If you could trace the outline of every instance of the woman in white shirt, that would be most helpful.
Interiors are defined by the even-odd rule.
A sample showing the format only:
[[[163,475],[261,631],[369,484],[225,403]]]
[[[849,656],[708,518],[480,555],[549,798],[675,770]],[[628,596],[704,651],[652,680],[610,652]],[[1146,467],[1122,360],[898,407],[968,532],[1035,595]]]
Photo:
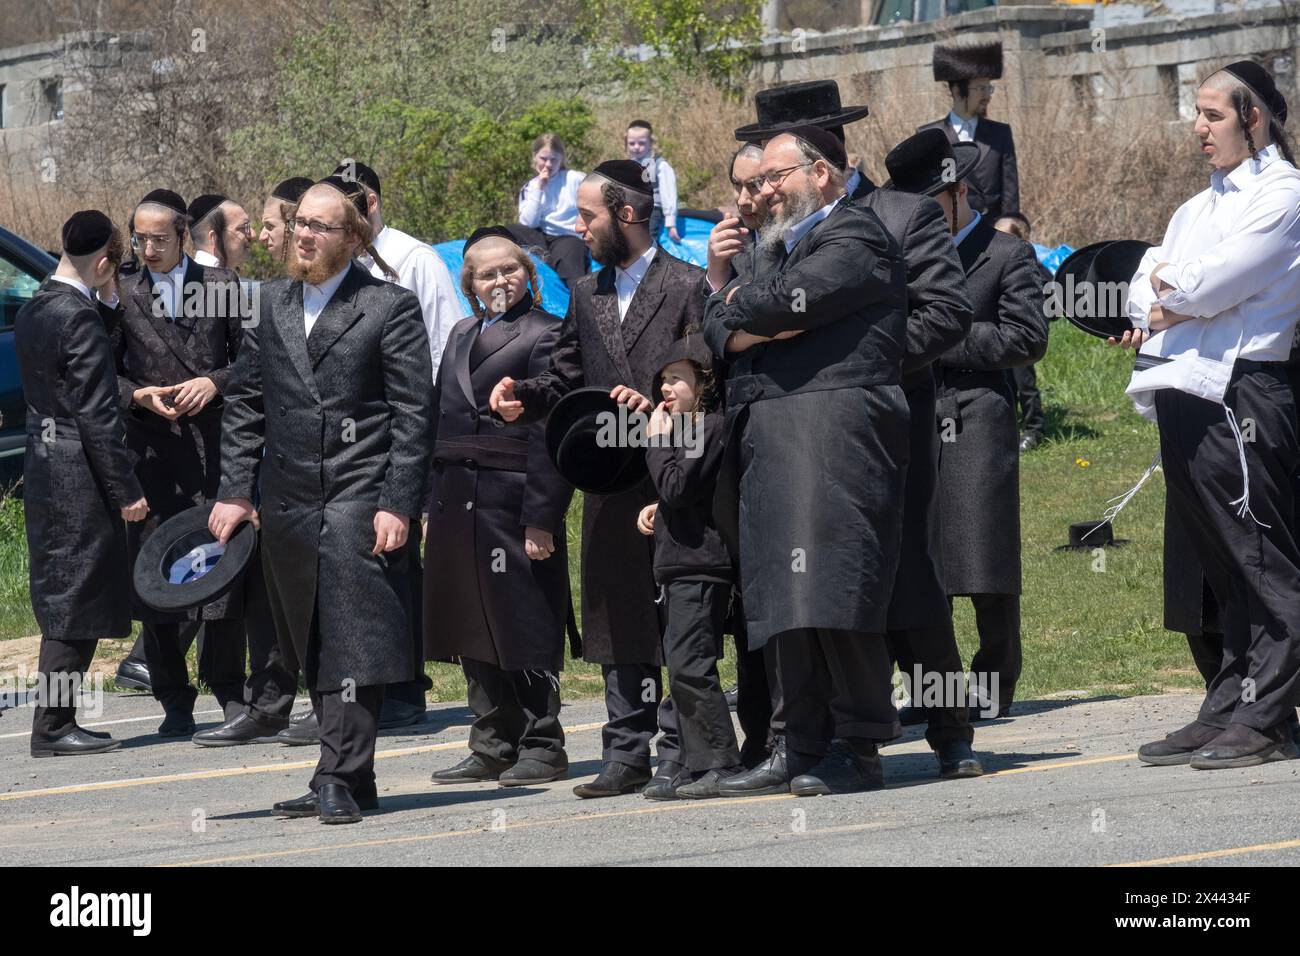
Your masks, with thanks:
[[[1295,476],[1300,469],[1295,395],[1288,365],[1300,312],[1300,178],[1283,131],[1288,107],[1268,72],[1251,61],[1239,61],[1213,74],[1198,88],[1195,131],[1213,168],[1210,186],[1176,210],[1161,244],[1148,250],[1130,283],[1128,315],[1134,326],[1120,344],[1140,349],[1128,391],[1140,413],[1157,420],[1169,503],[1190,541],[1220,608],[1223,649],[1219,673],[1211,681],[1195,722],[1138,750],[1143,762],[1160,765],[1187,763],[1198,769],[1248,766],[1299,755],[1289,727],[1300,699],[1300,547],[1297,543]]]
[[[562,139],[555,133],[544,133],[535,139],[532,147],[534,168],[538,174],[525,184],[518,196],[519,223],[507,227],[517,243],[524,247],[534,246],[545,251],[544,259],[566,284],[588,272],[588,255],[586,246],[576,231],[577,207],[577,191],[586,174],[565,167],[565,149]]]

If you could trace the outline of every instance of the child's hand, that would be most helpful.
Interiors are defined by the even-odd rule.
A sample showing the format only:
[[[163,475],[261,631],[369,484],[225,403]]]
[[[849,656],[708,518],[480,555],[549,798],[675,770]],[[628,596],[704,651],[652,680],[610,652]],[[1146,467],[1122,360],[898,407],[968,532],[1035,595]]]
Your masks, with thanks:
[[[657,512],[657,502],[646,506],[639,512],[637,520],[637,528],[644,535],[649,536],[653,536],[654,532],[653,528],[655,516]]]
[[[525,533],[525,554],[532,560],[544,560],[552,555],[555,551],[553,536],[550,532],[526,526]]]
[[[661,401],[655,408],[651,415],[647,429],[647,433],[649,437],[671,434],[673,426],[673,419],[671,414],[666,411],[665,403]]]

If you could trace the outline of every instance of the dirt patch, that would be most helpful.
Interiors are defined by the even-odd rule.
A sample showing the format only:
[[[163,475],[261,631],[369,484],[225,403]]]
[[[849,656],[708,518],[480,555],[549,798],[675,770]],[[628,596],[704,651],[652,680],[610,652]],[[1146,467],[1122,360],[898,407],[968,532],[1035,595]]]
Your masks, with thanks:
[[[0,679],[9,679],[18,674],[36,675],[41,638],[36,636],[0,641]],[[89,673],[112,677],[120,661],[129,653],[131,644],[130,639],[116,640],[99,640]]]

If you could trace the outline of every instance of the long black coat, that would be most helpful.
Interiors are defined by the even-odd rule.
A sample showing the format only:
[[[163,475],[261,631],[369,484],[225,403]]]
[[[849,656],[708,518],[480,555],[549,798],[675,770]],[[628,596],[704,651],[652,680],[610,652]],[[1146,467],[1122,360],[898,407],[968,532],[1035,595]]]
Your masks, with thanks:
[[[27,411],[27,438],[24,462],[24,510],[29,553],[30,597],[35,617],[45,639],[66,641],[124,637],[131,631],[131,578],[121,509],[142,497],[119,410],[112,348],[102,315],[80,291],[63,282],[48,278],[15,317],[14,344]]]
[[[174,322],[154,310],[155,293],[148,269],[120,278],[121,305],[112,332],[116,362],[119,406],[125,418],[128,447],[138,456],[136,472],[151,507],[147,519],[127,526],[131,564],[142,546],[160,523],[188,508],[214,499],[220,477],[220,441],[222,402],[240,345],[245,320],[227,295],[238,288],[237,276],[229,270],[204,266],[189,258],[185,274],[186,289],[198,284],[217,291],[205,295],[200,316],[181,316]],[[169,385],[199,377],[210,377],[219,393],[200,413],[170,422],[132,403],[132,395],[139,387]],[[204,619],[242,617],[243,591],[238,587],[201,610]],[[136,598],[133,617],[142,621],[175,621],[185,617],[155,611]],[[213,314],[208,313],[208,303],[214,304]]]
[[[222,475],[219,498],[252,498],[261,464],[261,556],[275,626],[289,667],[302,666],[311,690],[337,690],[349,679],[362,686],[401,682],[415,677],[411,646],[415,601],[409,563],[418,552],[418,528],[431,448],[431,361],[418,299],[409,291],[373,277],[354,263],[306,338],[301,281],[278,280],[262,286],[257,325],[247,330],[226,396],[222,428]],[[409,517],[416,526],[407,549],[374,556],[374,517],[379,508]]]
[[[427,659],[443,660],[466,657],[510,670],[559,671],[563,666],[565,629],[570,604],[565,517],[574,489],[559,476],[548,454],[543,424],[503,423],[489,413],[490,392],[501,378],[527,379],[545,371],[562,326],[559,318],[534,306],[528,295],[483,332],[479,317],[468,317],[452,328],[439,368],[435,390],[437,407],[423,585],[425,650]],[[525,554],[523,537],[528,526],[552,533],[556,551],[547,559],[534,561]]]
[[[1046,352],[1047,324],[1043,312],[1044,295],[1033,250],[1029,243],[996,231],[985,216],[958,247],[976,316],[966,340],[940,357],[938,368],[940,380],[936,415],[940,441],[939,475],[944,582],[949,595],[992,594],[1020,594],[1021,585],[1018,428],[1013,389],[1006,370],[1033,363]]]
[[[545,415],[564,394],[577,387],[628,385],[651,399],[655,377],[661,369],[660,358],[689,325],[700,325],[703,313],[702,270],[659,249],[642,279],[620,324],[613,266],[577,279],[573,286],[569,308],[547,370],[535,378],[515,383],[516,396],[524,403],[525,419],[534,420]],[[629,491],[613,496],[584,495],[581,553],[583,658],[589,662],[603,664],[662,664],[661,625],[655,601],[658,592],[653,579],[653,540],[635,529],[639,510],[657,498],[653,485],[648,478]]]
[[[900,550],[902,485],[907,461],[908,412],[900,382],[906,339],[906,276],[900,246],[872,211],[842,201],[789,252],[756,250],[748,283],[742,278],[709,299],[703,331],[712,351],[722,356],[730,332],[739,329],[768,337],[792,328],[805,330],[800,335],[755,346],[734,357],[727,382],[728,442],[738,444],[740,573],[750,648],[762,647],[772,636],[797,628],[824,628],[882,634]],[[739,285],[730,304],[725,296]]]
[[[933,426],[936,392],[932,362],[967,336],[972,322],[972,308],[963,271],[942,206],[929,197],[888,189],[877,189],[864,177],[856,201],[875,212],[901,246],[907,274],[907,346],[903,366],[903,387],[909,410],[909,459],[904,488],[902,550],[889,610],[888,627],[893,630],[936,627],[951,618],[942,576],[942,543],[938,497],[938,437]]]
[[[980,210],[994,222],[999,216],[1019,211],[1018,168],[1011,126],[985,117],[977,121],[974,139],[980,150],[979,161],[966,179],[971,207]],[[946,118],[918,127],[918,131],[928,128],[942,128],[952,144],[960,141]]]

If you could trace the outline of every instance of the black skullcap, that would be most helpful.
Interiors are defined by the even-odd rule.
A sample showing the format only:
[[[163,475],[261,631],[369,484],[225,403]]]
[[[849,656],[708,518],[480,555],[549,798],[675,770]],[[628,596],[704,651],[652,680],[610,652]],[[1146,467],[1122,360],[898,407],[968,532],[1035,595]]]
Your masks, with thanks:
[[[157,204],[168,208],[183,216],[187,214],[186,202],[178,193],[167,189],[155,189],[149,193],[141,200],[140,204]]]
[[[1241,60],[1224,67],[1223,71],[1229,73],[1248,87],[1269,109],[1277,119],[1279,124],[1284,124],[1287,116],[1287,105],[1282,93],[1278,90],[1271,74],[1262,66],[1252,60]]]
[[[811,146],[837,169],[843,170],[847,164],[847,155],[843,142],[830,131],[822,127],[810,125],[798,125],[782,131],[782,133],[793,135]]]
[[[640,119],[635,119],[628,123],[628,129],[635,127],[644,128],[649,132],[653,133],[653,129],[651,123],[648,121]]]
[[[313,183],[309,178],[300,176],[287,179],[278,184],[272,191],[271,198],[292,203],[297,203],[303,194]]]
[[[327,185],[337,190],[352,202],[364,218],[368,215],[368,201],[365,193],[356,182],[349,182],[338,176],[332,175],[319,181],[313,185]]]
[[[633,191],[653,196],[653,184],[648,179],[649,171],[636,161],[624,159],[625,160],[611,160],[603,162],[594,168],[592,172]]]
[[[350,179],[359,182],[381,196],[380,181],[376,172],[369,165],[348,159],[335,168],[333,175],[342,178],[346,181]]]
[[[75,213],[66,221],[62,228],[62,245],[64,253],[70,256],[84,256],[104,248],[108,243],[114,231],[112,221],[103,213],[97,210],[83,210]]]
[[[472,245],[482,240],[493,237],[502,238],[517,244],[512,234],[504,227],[500,225],[493,225],[476,229],[465,242],[462,252],[462,256],[467,253]]]
[[[190,203],[187,212],[192,225],[196,225],[212,213],[223,203],[227,201],[227,197],[219,194],[205,194],[198,197]]]

